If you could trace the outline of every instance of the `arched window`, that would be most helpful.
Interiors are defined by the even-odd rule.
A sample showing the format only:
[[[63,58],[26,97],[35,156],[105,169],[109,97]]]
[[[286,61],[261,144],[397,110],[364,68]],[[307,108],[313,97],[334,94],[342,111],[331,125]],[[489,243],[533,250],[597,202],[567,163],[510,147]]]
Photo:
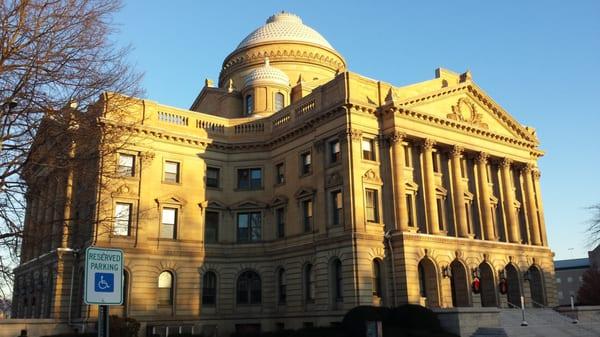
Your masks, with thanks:
[[[279,93],[275,93],[274,108],[275,111],[279,111],[279,110],[283,109],[284,105],[285,97],[284,99],[284,94],[277,92]]]
[[[333,292],[334,300],[337,301],[341,301],[343,300],[342,281],[343,283],[342,274],[342,264],[340,260],[336,258],[333,262],[332,266],[333,286]]]
[[[216,303],[217,282],[217,278],[215,272],[209,271],[204,274],[202,282],[202,305],[215,305]]]
[[[159,276],[158,281],[158,305],[173,305],[173,276],[171,272],[167,271],[163,271]]]
[[[254,109],[253,103],[253,99],[252,95],[247,95],[245,99],[246,103],[246,114],[249,115],[253,113]]]
[[[381,264],[379,260],[375,259],[372,264],[372,295],[378,297],[382,298],[382,285],[381,268]]]
[[[277,278],[278,300],[279,305],[280,304],[284,304],[286,303],[287,291],[286,287],[287,285],[286,277],[284,268],[280,268],[278,271]]]
[[[423,265],[423,263],[419,263],[418,268],[419,282],[420,296],[423,297],[427,297],[427,285],[426,280],[425,269]]]
[[[312,264],[308,263],[305,267],[304,272],[304,282],[305,300],[308,302],[314,302],[315,296],[315,285],[314,272]]]
[[[259,276],[256,272],[250,271],[246,271],[240,275],[237,281],[237,304],[261,304],[261,280]]]

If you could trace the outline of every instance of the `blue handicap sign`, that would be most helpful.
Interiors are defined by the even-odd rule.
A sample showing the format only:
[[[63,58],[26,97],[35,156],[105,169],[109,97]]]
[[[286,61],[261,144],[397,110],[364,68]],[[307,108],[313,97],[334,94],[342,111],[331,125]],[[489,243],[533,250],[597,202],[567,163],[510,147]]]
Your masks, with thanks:
[[[94,276],[95,281],[95,285],[94,287],[96,292],[114,292],[114,274],[110,273],[95,273],[95,278]]]

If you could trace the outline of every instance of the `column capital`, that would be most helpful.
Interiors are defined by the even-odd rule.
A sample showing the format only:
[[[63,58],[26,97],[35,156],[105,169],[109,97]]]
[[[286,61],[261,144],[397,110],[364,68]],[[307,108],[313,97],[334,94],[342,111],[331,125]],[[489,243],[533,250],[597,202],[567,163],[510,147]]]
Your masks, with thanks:
[[[520,169],[523,174],[529,174],[533,172],[536,168],[533,164],[529,163],[525,163]]]
[[[450,149],[449,153],[450,153],[452,157],[460,157],[464,151],[464,148],[461,146],[457,145],[453,145]]]
[[[431,151],[436,143],[435,140],[428,138],[424,139],[423,139],[420,145],[421,146],[423,150]]]
[[[539,180],[541,176],[541,174],[540,170],[536,168],[537,169],[532,170],[533,175],[534,179]]]
[[[350,135],[352,140],[361,140],[362,138],[362,131],[358,129],[349,129],[348,132],[349,136]]]
[[[480,164],[486,164],[489,158],[489,156],[487,153],[483,152],[480,152],[476,155],[475,160]]]
[[[500,167],[503,169],[510,168],[513,162],[514,161],[508,158],[502,158],[504,159],[500,160]]]
[[[406,133],[398,131],[394,131],[386,135],[387,140],[390,145],[391,145],[402,142],[406,137]]]

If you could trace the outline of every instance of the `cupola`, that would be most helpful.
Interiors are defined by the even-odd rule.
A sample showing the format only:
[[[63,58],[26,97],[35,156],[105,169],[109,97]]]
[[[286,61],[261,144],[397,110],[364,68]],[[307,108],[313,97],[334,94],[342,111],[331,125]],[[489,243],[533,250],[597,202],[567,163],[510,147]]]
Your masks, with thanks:
[[[256,114],[274,113],[289,104],[290,98],[290,81],[286,73],[275,67],[270,65],[270,59],[266,57],[262,66],[254,69],[245,76],[242,89],[244,116],[250,116]]]

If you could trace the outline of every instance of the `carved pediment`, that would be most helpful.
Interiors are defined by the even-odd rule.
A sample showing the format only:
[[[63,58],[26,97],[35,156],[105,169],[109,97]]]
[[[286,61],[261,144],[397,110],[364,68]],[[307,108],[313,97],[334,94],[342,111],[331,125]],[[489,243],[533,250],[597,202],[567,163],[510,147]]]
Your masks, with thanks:
[[[343,179],[339,172],[333,172],[333,173],[327,176],[326,179],[326,187],[331,187],[341,185],[343,184]]]
[[[364,173],[362,178],[364,182],[381,185],[383,184],[383,182],[379,175],[374,170],[370,169]]]
[[[286,196],[282,195],[277,195],[271,200],[270,204],[271,206],[275,206],[284,205],[288,203],[288,199]]]
[[[297,191],[294,195],[294,197],[300,199],[300,198],[309,197],[313,196],[315,194],[316,190],[312,188],[308,187],[301,187],[301,188],[297,190]]]
[[[133,190],[131,187],[126,184],[123,184],[119,186],[111,193],[111,196],[116,197],[137,197],[137,195]]]
[[[443,188],[445,187],[440,186],[436,186],[435,189],[437,195],[447,196],[447,189]]]
[[[413,181],[406,181],[405,184],[406,189],[415,193],[418,191],[419,185],[417,184]]]
[[[234,204],[230,207],[233,209],[249,209],[266,208],[267,204],[263,202],[258,201],[249,199],[250,200],[244,200]]]
[[[206,204],[206,208],[227,209],[227,205],[224,203],[218,200],[214,200],[214,199],[212,200],[208,200]]]
[[[398,101],[394,100],[394,105],[404,107],[410,110],[422,113],[448,121],[453,123],[441,123],[451,127],[468,131],[470,126],[500,136],[529,142],[538,143],[534,129],[522,125],[474,83],[470,81],[468,85],[463,84],[413,96],[404,98]]]
[[[186,200],[179,196],[174,194],[171,194],[166,196],[158,198],[155,199],[155,202],[160,205],[161,204],[175,204],[183,206],[187,203]]]

